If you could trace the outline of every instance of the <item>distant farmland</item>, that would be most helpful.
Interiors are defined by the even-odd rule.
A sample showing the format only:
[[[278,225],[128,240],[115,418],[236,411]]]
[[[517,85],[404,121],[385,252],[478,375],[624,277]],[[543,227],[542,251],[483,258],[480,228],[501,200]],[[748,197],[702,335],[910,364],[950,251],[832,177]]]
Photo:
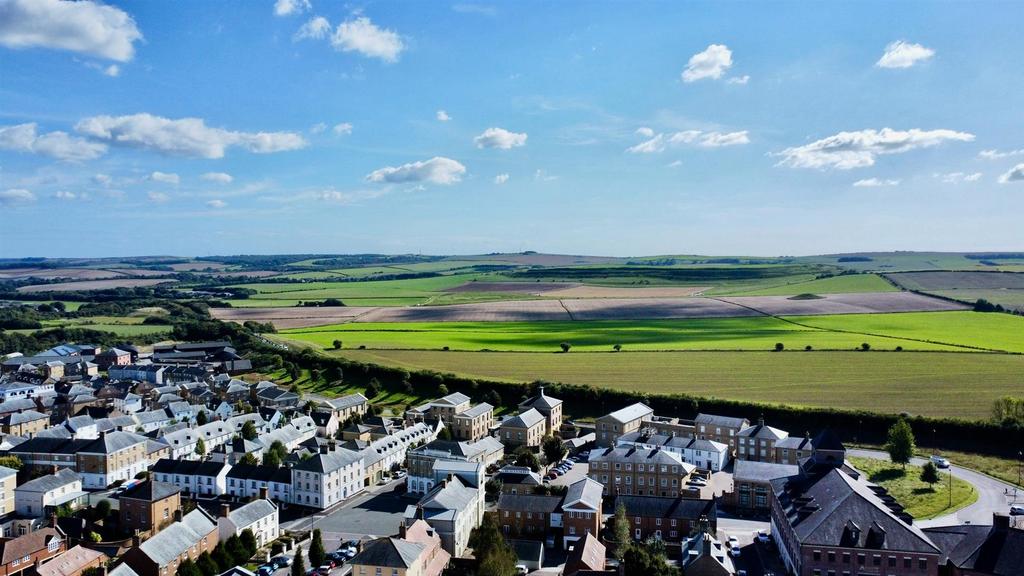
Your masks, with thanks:
[[[906,412],[929,416],[974,419],[989,419],[994,400],[1005,395],[1024,396],[1024,355],[927,352],[645,352],[542,354],[535,353],[386,350],[345,350],[329,353],[361,361],[413,369],[428,369],[474,377],[520,382],[540,379],[628,390],[640,393],[685,393],[700,396],[786,404],[868,410],[886,413]]]
[[[969,302],[984,299],[1007,308],[1024,311],[1024,272],[956,272],[942,271],[940,272],[914,272],[887,274],[886,276],[907,289],[925,292]]]
[[[17,292],[32,293],[98,290],[116,288],[150,287],[155,285],[178,282],[173,279],[140,279],[125,278],[121,279],[91,280],[82,281],[66,282],[51,284],[30,285],[17,288]]]

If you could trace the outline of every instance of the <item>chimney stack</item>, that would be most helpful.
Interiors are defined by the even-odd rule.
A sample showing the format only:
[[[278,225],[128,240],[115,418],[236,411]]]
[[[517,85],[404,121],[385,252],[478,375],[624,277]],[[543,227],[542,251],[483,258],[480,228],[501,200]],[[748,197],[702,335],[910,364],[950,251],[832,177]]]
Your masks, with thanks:
[[[325,444],[323,444],[319,446],[319,453],[322,454],[327,454],[329,450],[329,446]]]
[[[399,529],[398,537],[403,540],[406,536],[407,527],[406,527],[405,523],[401,523]]]
[[[137,533],[132,536],[132,547],[135,548],[139,547],[141,544],[141,536]]]
[[[183,517],[182,510],[179,508],[174,511],[174,520],[177,522],[181,522]]]
[[[231,510],[230,505],[225,503],[226,504],[221,504],[219,517],[226,518],[230,514]]]
[[[267,487],[266,486],[262,486],[259,490],[259,498],[264,500],[269,499],[269,492]]]

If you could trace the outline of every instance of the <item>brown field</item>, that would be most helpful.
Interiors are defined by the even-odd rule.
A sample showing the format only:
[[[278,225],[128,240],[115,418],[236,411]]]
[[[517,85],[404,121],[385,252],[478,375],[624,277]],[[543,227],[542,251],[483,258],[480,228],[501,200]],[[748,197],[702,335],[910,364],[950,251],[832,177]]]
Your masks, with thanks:
[[[572,319],[580,321],[599,320],[608,320],[701,318],[758,316],[762,313],[716,299],[706,298],[594,298],[592,299],[568,299],[560,301],[568,310]]]
[[[176,280],[168,279],[137,279],[126,278],[122,279],[92,280],[84,281],[66,282],[55,284],[31,285],[19,287],[17,292],[32,293],[98,290],[123,287],[127,288],[152,286],[165,283],[177,282]]]
[[[582,285],[545,292],[545,296],[565,298],[671,298],[690,297],[712,287],[640,287],[634,288],[624,287],[587,286]]]
[[[837,294],[821,295],[819,299],[803,300],[793,300],[785,296],[720,297],[716,299],[742,306],[753,308],[770,315],[815,315],[941,311],[964,310],[966,306],[948,301],[908,292],[871,292],[867,293]]]
[[[356,322],[491,322],[514,321],[561,321],[572,320],[559,300],[528,300],[526,301],[506,301],[438,306],[398,307],[386,307],[378,308],[358,318]]]
[[[908,289],[926,291],[970,289],[1024,289],[1024,273],[1010,272],[940,272],[909,272],[884,275]]]
[[[142,269],[122,268],[118,268],[114,269],[109,269],[110,272],[114,272],[120,275],[129,276],[139,276],[143,277],[164,276],[170,275],[171,272],[166,271]]]
[[[242,323],[247,321],[272,322],[277,329],[300,328],[341,323],[349,321],[360,315],[376,309],[369,307],[289,307],[287,308],[211,308],[210,312],[213,317],[223,321]]]
[[[170,265],[170,267],[176,271],[200,271],[205,270],[208,268],[216,270],[220,270],[230,267],[226,264],[215,262],[188,262],[186,263],[179,263]]]
[[[508,293],[536,295],[580,286],[576,283],[546,282],[468,282],[459,286],[445,290],[448,292],[455,293],[473,292],[490,293]]]
[[[240,276],[260,278],[282,275],[282,272],[267,270],[222,270],[220,271],[205,273],[207,272],[200,272],[200,274],[206,274],[212,276],[227,276],[231,277]]]
[[[82,268],[13,268],[0,270],[0,280],[6,280],[32,278],[48,279],[63,278],[82,280],[93,280],[120,277],[122,273],[113,270]]]

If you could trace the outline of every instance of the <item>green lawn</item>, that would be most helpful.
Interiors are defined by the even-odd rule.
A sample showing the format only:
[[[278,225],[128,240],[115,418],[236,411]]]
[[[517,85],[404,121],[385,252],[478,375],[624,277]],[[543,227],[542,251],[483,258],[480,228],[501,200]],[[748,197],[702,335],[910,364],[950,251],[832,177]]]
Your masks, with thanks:
[[[848,461],[865,474],[871,482],[882,486],[916,519],[926,519],[951,513],[977,501],[979,495],[970,483],[957,478],[952,478],[952,505],[950,505],[950,486],[948,473],[940,471],[941,482],[932,486],[920,480],[921,467],[908,465],[904,468],[886,461],[864,458],[849,457]]]
[[[522,322],[461,322],[349,323],[283,330],[281,334],[290,339],[305,341],[326,348],[336,339],[342,340],[347,347],[424,349],[481,350],[552,352],[559,350],[560,343],[569,342],[574,351],[608,351],[616,343],[628,350],[770,350],[780,341],[789,349],[802,349],[809,344],[815,349],[851,349],[865,342],[878,349],[893,349],[898,345],[907,350],[935,350],[954,349],[948,345],[927,343],[885,336],[869,336],[802,327],[777,318],[762,316],[757,317],[671,320]]]
[[[793,295],[806,293],[821,294],[847,293],[884,292],[899,291],[894,286],[877,275],[871,274],[859,274],[832,277],[799,282],[794,282],[768,288],[747,291],[737,290],[733,294],[749,296],[760,296]]]
[[[538,379],[634,391],[638,393],[678,393],[749,401],[914,414],[975,420],[989,418],[994,400],[1005,395],[1024,396],[1024,355],[926,352],[699,352],[541,353],[402,350],[351,350],[347,341],[345,350],[330,353],[355,360],[416,370],[427,369],[475,378],[527,383]]]
[[[1024,354],[1024,317],[993,313],[979,313],[968,311],[947,312],[934,312],[787,317],[787,319],[806,326],[828,330],[839,330],[901,338],[908,338]]]

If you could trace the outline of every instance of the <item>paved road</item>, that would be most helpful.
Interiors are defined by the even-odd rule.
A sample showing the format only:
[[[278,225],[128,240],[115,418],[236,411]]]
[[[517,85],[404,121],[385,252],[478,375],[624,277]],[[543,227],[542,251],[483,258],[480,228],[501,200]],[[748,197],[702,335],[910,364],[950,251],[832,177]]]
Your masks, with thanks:
[[[1009,484],[972,470],[952,465],[949,469],[954,477],[967,481],[978,491],[979,497],[976,502],[954,513],[927,520],[915,521],[916,525],[922,527],[945,526],[968,523],[991,526],[993,513],[1007,513],[1016,493],[1015,487]],[[881,451],[858,449],[851,449],[846,452],[850,456],[889,460],[888,454]],[[916,457],[911,460],[911,464],[921,466],[928,460]],[[1024,490],[1017,497],[1017,501],[1024,501]]]

